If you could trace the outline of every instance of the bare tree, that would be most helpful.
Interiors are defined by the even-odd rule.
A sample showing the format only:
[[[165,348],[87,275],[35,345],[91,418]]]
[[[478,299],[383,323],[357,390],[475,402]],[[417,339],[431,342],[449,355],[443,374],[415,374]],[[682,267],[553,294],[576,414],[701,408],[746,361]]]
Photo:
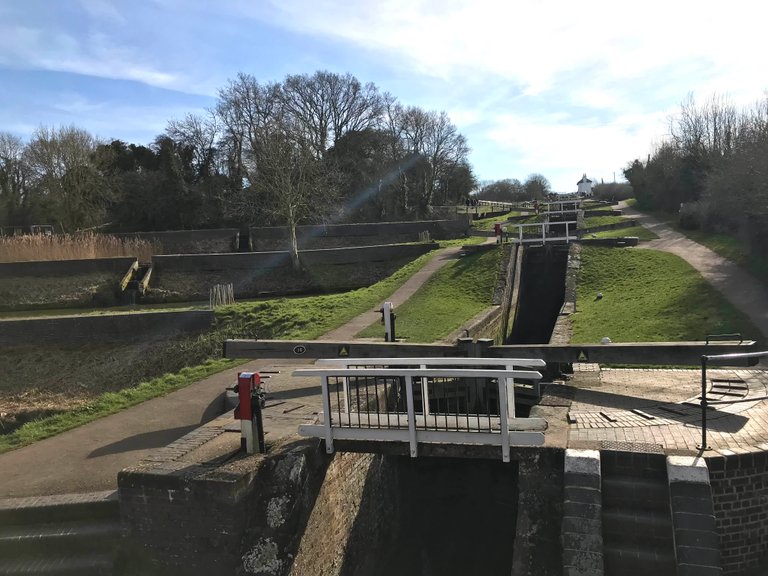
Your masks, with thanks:
[[[24,216],[23,212],[28,210],[30,201],[27,183],[29,176],[29,170],[23,158],[25,146],[22,140],[10,133],[0,132],[0,205],[3,209],[3,213],[0,213],[4,223],[12,225],[20,225]]]
[[[314,152],[304,139],[296,135],[302,131],[290,119],[278,117],[264,127],[260,140],[260,144],[253,156],[257,168],[251,169],[251,173],[258,172],[253,185],[265,202],[264,209],[285,224],[289,229],[290,251],[292,263],[295,269],[300,269],[296,228],[300,223],[317,219],[334,206],[336,193],[334,181],[327,173],[324,164],[316,158]]]
[[[30,169],[32,184],[47,205],[52,216],[64,230],[73,230],[102,223],[105,212],[105,205],[109,191],[92,161],[92,157],[99,142],[87,131],[71,126],[57,129],[45,127],[41,127],[36,130],[26,148],[24,158]]]
[[[375,86],[369,83],[364,86],[351,74],[341,75],[325,71],[318,71],[311,75],[288,75],[281,86],[282,103],[286,111],[294,117],[303,135],[307,140],[316,157],[322,158],[330,147],[335,145],[348,131],[359,131],[375,126],[382,111],[382,100]]]
[[[198,178],[202,178],[226,169],[226,166],[218,166],[219,159],[217,152],[216,143],[222,136],[222,123],[220,117],[211,110],[203,116],[188,114],[181,120],[170,120],[166,128],[166,134],[174,141],[191,149],[194,160],[194,165]]]

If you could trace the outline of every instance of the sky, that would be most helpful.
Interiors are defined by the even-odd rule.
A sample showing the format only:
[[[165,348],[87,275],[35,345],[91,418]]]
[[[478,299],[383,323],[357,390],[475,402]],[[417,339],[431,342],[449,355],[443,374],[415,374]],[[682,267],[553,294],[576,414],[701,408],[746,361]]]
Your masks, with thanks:
[[[762,1],[712,2],[708,0],[650,0],[640,3],[552,0],[0,0],[0,130],[28,139],[37,127],[77,125],[104,139],[147,144],[164,131],[168,121],[215,106],[217,91],[242,71],[264,82],[280,81],[288,74],[311,74],[319,69],[351,74],[395,95],[401,103],[446,112],[471,145],[470,161],[479,180],[524,179],[533,172],[545,175],[556,192],[573,192],[583,172],[596,181],[622,180],[621,170],[635,158],[645,158],[668,132],[669,120],[690,93],[701,102],[718,93],[738,106],[748,106],[765,97],[768,81],[764,23],[768,10]]]

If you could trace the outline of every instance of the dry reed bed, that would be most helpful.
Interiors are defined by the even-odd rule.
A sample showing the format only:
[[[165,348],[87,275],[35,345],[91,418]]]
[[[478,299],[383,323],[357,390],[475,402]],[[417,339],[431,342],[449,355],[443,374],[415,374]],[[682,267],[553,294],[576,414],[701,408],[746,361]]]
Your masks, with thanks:
[[[149,262],[153,254],[161,253],[158,246],[146,240],[127,238],[122,238],[106,235],[87,233],[85,234],[69,234],[48,236],[42,235],[28,235],[8,237],[0,237],[0,262],[37,261],[89,259],[127,256],[138,258],[140,262]]]

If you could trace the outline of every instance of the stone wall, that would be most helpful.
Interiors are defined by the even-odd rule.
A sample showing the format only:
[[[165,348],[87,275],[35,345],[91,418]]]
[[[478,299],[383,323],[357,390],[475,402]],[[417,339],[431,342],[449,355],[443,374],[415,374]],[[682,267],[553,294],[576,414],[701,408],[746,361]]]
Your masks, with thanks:
[[[399,511],[399,480],[396,458],[371,454],[336,453],[329,464],[304,531],[290,574],[294,576],[336,575],[363,576],[375,574],[381,557],[392,553],[390,546],[394,532],[394,521]]]
[[[298,226],[296,231],[299,250],[363,246],[369,246],[418,241],[420,233],[427,231],[432,239],[447,239],[463,237],[470,231],[468,223],[465,219],[447,220],[346,224]],[[262,227],[250,229],[251,246],[254,251],[280,251],[289,249],[289,230],[285,227]]]
[[[60,277],[99,273],[112,274],[121,276],[127,273],[129,269],[137,260],[133,257],[117,257],[113,258],[106,258],[67,260],[35,261],[0,263],[0,279],[25,277],[26,278]]]
[[[564,489],[564,449],[532,449],[521,454],[519,461],[519,490],[517,523],[515,529],[512,576],[526,576],[534,574],[538,576],[561,576],[563,572],[563,564],[561,532],[563,517]]]
[[[34,344],[100,342],[127,341],[150,337],[165,336],[175,333],[193,333],[207,330],[213,324],[214,316],[212,311],[195,311],[138,313],[82,316],[69,316],[33,319],[0,320],[0,346],[10,346]]]
[[[385,553],[393,529],[391,520],[397,512],[397,470],[391,458],[367,454],[326,454],[317,441],[288,438],[269,446],[269,454],[247,456],[237,451],[240,433],[228,432],[233,418],[229,413],[197,429],[118,475],[120,510],[126,541],[128,573],[150,573],[200,575],[362,575],[374,574],[378,557]]]
[[[204,230],[157,231],[112,234],[119,238],[134,238],[149,241],[159,245],[159,251],[165,254],[200,254],[233,252],[238,249],[239,229],[209,229]]]
[[[716,525],[720,540],[723,573],[729,575],[758,574],[754,570],[760,566],[764,568],[768,559],[768,452],[756,452],[706,458],[712,492]]]
[[[413,259],[436,248],[437,243],[423,243],[320,250],[307,250],[299,253],[303,269],[298,271],[293,270],[288,252],[157,256],[153,257],[153,274],[151,288],[147,300],[165,301],[206,300],[211,285],[233,283],[235,298],[327,291],[342,291],[370,285],[388,276]]]

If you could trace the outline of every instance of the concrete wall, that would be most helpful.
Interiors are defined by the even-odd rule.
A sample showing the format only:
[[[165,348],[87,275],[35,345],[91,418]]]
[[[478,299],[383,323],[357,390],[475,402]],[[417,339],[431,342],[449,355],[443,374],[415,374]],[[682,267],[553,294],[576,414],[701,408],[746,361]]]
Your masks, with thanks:
[[[377,246],[321,250],[308,250],[300,252],[300,259],[304,268],[300,271],[293,270],[288,252],[272,252],[228,254],[153,256],[153,276],[149,300],[184,300],[207,299],[210,285],[233,283],[235,298],[326,291],[341,291],[370,285],[388,276],[411,260],[438,247],[435,243]]]
[[[0,346],[9,346],[33,344],[121,341],[172,334],[177,332],[190,333],[204,331],[212,325],[214,318],[213,311],[185,311],[81,316],[70,316],[34,319],[0,320]]]
[[[768,452],[755,452],[705,458],[709,472],[714,507],[715,521],[720,540],[722,568],[725,575],[742,575],[756,573],[751,571],[762,565],[763,569],[768,565]]]
[[[167,254],[198,254],[232,252],[237,250],[239,229],[209,229],[207,230],[156,231],[128,233],[118,233],[113,235],[119,238],[135,238],[159,244],[161,252]]]
[[[300,250],[360,246],[368,246],[417,241],[421,232],[428,231],[432,239],[443,239],[458,238],[467,234],[469,230],[468,222],[464,219],[426,221],[366,223],[326,225],[298,226],[296,232]],[[287,227],[262,227],[250,229],[251,246],[254,251],[280,251],[289,249],[289,236]]]
[[[81,274],[104,273],[124,275],[137,259],[133,257],[117,257],[113,258],[81,259],[73,260],[31,261],[22,262],[0,263],[0,279],[6,278],[25,277],[75,276]]]

